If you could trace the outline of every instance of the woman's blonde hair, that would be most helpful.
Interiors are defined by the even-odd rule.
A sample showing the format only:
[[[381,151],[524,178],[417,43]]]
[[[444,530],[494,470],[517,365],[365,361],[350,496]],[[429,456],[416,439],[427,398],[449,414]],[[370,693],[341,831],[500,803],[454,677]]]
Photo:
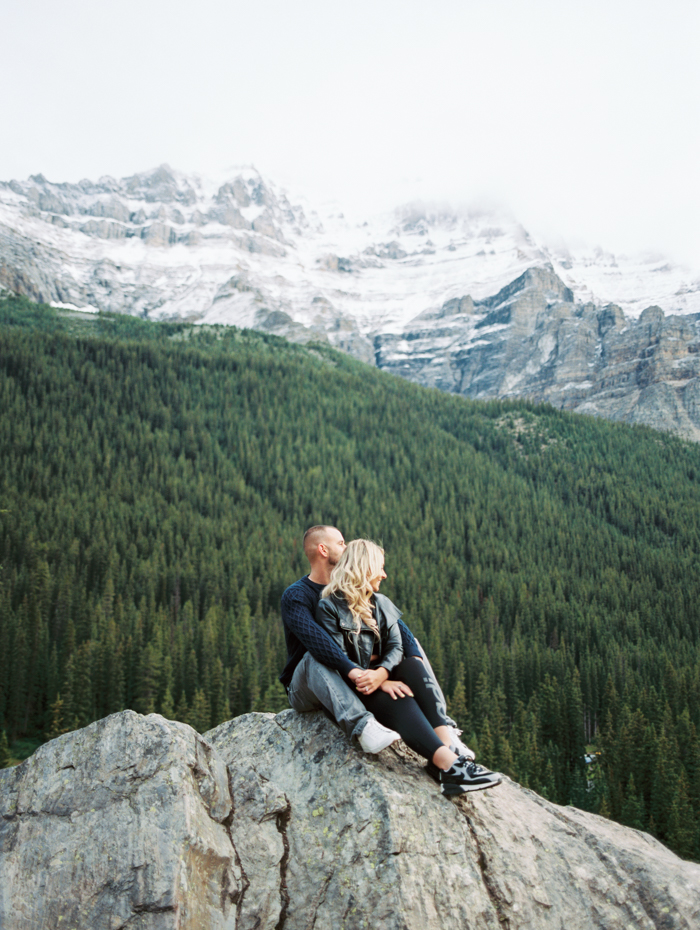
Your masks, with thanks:
[[[346,602],[355,624],[355,634],[360,633],[363,623],[372,630],[376,638],[380,639],[377,623],[372,611],[371,599],[374,593],[370,581],[380,576],[383,569],[384,550],[372,541],[365,539],[357,539],[349,542],[332,572],[329,584],[323,589],[322,596],[326,597],[336,594],[342,595]]]

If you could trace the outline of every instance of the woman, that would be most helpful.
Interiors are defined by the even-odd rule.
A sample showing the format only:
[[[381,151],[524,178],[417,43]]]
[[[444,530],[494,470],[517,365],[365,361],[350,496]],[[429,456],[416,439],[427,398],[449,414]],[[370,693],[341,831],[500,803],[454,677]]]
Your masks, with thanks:
[[[453,751],[454,732],[430,686],[430,678],[425,675],[422,661],[415,657],[404,657],[397,621],[401,614],[389,599],[378,593],[381,581],[386,578],[383,549],[369,540],[357,539],[348,544],[332,573],[330,583],[323,589],[316,613],[316,620],[335,640],[353,662],[366,672],[348,684],[356,689],[361,700],[381,724],[397,731],[409,746],[428,760],[428,769],[440,784],[444,796],[493,787],[501,782],[501,777],[477,765],[468,758]]]

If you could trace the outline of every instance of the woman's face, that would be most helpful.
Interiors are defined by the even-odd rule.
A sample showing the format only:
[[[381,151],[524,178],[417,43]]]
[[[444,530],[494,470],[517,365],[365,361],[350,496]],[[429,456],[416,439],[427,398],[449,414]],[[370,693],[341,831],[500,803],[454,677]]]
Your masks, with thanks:
[[[378,592],[381,583],[387,576],[384,570],[384,562],[382,561],[380,572],[375,578],[369,580],[370,585],[374,592]]]

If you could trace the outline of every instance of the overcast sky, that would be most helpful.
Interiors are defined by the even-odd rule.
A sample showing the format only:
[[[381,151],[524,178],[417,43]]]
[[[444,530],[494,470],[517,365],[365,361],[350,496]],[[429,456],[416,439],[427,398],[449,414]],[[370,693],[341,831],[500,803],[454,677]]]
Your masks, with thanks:
[[[252,164],[273,180],[314,200],[331,198],[351,209],[385,208],[414,198],[461,203],[487,199],[508,205],[529,228],[622,251],[657,248],[700,269],[700,8],[699,0],[478,0],[349,0],[343,4],[327,0],[189,0],[0,0],[2,46],[0,54],[0,179],[23,178],[38,171],[54,181],[127,175],[165,162],[186,172],[217,173],[234,164]]]

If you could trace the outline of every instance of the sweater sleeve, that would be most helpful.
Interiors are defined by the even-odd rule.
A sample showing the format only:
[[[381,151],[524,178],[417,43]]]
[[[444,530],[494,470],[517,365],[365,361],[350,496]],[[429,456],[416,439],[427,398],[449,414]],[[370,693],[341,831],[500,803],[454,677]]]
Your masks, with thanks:
[[[417,643],[410,630],[401,618],[398,622],[403,648],[404,656],[409,657],[413,656],[422,659],[422,655]]]
[[[336,670],[347,676],[349,672],[358,667],[337,645],[328,633],[317,624],[308,606],[285,594],[282,599],[281,606],[282,618],[285,625],[297,638],[315,659],[328,667]]]

